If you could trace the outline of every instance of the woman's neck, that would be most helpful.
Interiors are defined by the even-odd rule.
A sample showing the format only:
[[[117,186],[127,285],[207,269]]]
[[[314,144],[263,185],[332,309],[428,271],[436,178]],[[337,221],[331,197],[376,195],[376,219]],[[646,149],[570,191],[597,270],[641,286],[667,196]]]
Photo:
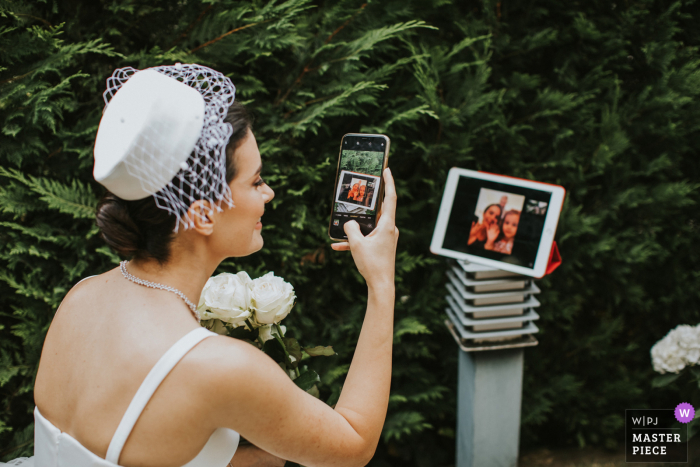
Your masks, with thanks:
[[[130,273],[138,278],[165,285],[179,289],[192,303],[197,304],[205,284],[214,272],[220,261],[213,260],[205,255],[195,254],[191,251],[174,250],[171,254],[167,262],[162,265],[154,259],[136,259],[129,262],[127,267]]]

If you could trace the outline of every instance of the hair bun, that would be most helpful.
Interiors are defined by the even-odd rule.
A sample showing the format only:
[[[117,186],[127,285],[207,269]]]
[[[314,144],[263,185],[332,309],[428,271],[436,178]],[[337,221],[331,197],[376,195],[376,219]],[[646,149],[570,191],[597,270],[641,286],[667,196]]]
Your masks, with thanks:
[[[126,257],[131,257],[135,255],[143,241],[140,230],[131,216],[127,202],[111,193],[107,193],[99,203],[96,209],[96,223],[101,232],[101,235],[105,242],[119,254]]]

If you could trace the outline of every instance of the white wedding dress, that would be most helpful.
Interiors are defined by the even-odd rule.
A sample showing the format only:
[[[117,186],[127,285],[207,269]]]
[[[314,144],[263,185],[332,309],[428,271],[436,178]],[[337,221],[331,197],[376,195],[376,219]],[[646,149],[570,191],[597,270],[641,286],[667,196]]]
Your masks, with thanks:
[[[63,433],[41,414],[38,408],[34,409],[35,423],[35,448],[33,457],[15,459],[6,464],[0,462],[0,466],[47,467],[119,467],[119,458],[124,445],[134,426],[156,389],[177,363],[197,344],[208,337],[216,334],[204,328],[198,328],[188,333],[174,344],[159,360],[151,370],[136,393],[125,413],[110,443],[105,460],[87,449],[67,433]],[[238,446],[240,435],[233,430],[226,428],[217,428],[198,455],[182,467],[226,467],[231,460]]]

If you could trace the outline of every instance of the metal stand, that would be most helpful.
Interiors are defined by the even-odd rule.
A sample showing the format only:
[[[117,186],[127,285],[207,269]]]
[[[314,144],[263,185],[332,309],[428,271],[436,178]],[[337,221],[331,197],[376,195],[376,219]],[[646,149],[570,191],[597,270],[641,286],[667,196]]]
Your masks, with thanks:
[[[539,341],[532,335],[539,330],[533,321],[539,318],[532,308],[540,305],[533,295],[540,291],[529,277],[515,275],[492,268],[461,261],[451,265],[447,272],[446,319],[445,324],[459,348],[456,450],[456,467],[516,467],[518,459],[520,422],[523,376],[524,348],[537,345]]]
[[[458,382],[456,467],[516,467],[518,455],[523,372],[523,348],[515,349],[469,352],[459,349],[459,377]]]

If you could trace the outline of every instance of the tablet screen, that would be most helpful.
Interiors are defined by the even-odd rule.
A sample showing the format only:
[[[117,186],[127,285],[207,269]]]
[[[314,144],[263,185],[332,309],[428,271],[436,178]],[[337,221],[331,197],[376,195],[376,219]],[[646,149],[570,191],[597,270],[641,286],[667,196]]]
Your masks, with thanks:
[[[451,212],[446,228],[442,248],[528,268],[534,267],[544,227],[546,215],[552,196],[550,192],[499,183],[491,181],[460,176],[458,180]]]

